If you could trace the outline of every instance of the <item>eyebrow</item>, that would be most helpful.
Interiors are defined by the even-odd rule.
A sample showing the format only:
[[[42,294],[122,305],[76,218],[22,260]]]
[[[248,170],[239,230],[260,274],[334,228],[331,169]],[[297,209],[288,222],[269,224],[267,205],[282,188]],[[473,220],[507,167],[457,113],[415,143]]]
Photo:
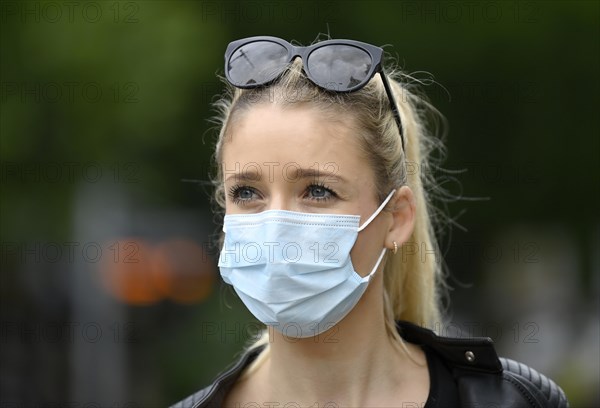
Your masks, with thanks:
[[[250,169],[240,172],[231,173],[225,180],[226,181],[233,179],[240,181],[256,182],[261,180],[263,175],[266,175],[266,179],[273,176],[273,172],[282,172],[282,175],[289,181],[297,181],[301,179],[314,178],[314,179],[323,178],[330,182],[341,182],[345,183],[348,181],[343,177],[336,173],[324,170],[294,167],[286,171],[278,167],[270,167],[268,171],[261,172],[257,172],[255,168]]]

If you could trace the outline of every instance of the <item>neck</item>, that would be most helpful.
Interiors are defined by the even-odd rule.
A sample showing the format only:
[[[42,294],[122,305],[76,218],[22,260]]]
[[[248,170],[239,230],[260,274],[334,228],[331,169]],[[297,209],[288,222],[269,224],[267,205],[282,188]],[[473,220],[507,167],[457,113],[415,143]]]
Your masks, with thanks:
[[[271,354],[264,367],[265,380],[272,385],[272,396],[276,401],[303,402],[299,404],[311,406],[317,403],[321,406],[330,401],[334,401],[338,406],[364,406],[383,393],[398,389],[399,384],[405,381],[412,369],[422,367],[425,363],[424,357],[418,348],[409,345],[411,356],[387,334],[384,319],[381,282],[374,281],[354,309],[339,323],[329,330],[315,337],[303,338],[290,338],[275,330],[270,330]],[[382,312],[373,316],[374,309]]]

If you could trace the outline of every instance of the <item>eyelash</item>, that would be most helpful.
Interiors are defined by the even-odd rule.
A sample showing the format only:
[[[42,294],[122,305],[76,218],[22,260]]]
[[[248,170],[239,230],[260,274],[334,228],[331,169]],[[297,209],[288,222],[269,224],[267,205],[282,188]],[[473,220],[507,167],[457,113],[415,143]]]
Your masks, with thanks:
[[[233,185],[229,190],[228,194],[230,199],[234,204],[239,205],[244,205],[250,200],[238,198],[240,197],[239,196],[240,191],[244,190],[248,190],[252,192],[253,194],[257,194],[254,188],[248,186],[240,185]]]
[[[305,194],[302,196],[311,200],[319,202],[324,202],[339,197],[337,193],[323,183],[314,183],[307,186]],[[243,185],[234,185],[229,189],[228,194],[229,197],[232,202],[237,205],[244,205],[248,203],[251,199],[241,199],[238,194],[243,190],[248,190],[257,195],[257,191],[253,188],[249,186]],[[324,197],[306,197],[310,191],[310,189],[321,188],[325,190],[330,196]]]
[[[307,189],[308,190],[312,188],[320,188],[324,189],[328,194],[329,192],[329,196],[324,198],[317,198],[313,197],[308,199],[314,200],[320,202],[324,202],[329,200],[333,198],[338,198],[338,196],[336,192],[327,186],[323,183],[313,183],[308,186]]]

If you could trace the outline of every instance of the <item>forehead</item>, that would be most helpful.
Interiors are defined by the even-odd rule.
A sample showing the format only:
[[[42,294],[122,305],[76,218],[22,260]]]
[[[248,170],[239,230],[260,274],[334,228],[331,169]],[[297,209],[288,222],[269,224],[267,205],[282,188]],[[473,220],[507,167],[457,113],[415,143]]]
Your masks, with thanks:
[[[372,172],[357,136],[357,131],[351,124],[351,117],[347,114],[330,121],[313,108],[303,107],[283,107],[273,104],[262,104],[251,108],[238,117],[230,128],[223,145],[223,165],[225,174],[234,170],[255,169],[269,170],[278,169],[273,175],[285,177],[285,171],[292,171],[299,168],[306,169],[319,169],[333,172],[352,183],[367,183],[372,185]]]

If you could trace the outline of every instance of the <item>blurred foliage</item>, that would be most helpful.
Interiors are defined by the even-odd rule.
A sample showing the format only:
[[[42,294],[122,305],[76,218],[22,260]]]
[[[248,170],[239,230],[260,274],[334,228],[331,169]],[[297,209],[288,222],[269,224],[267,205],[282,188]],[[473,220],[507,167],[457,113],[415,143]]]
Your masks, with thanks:
[[[478,282],[478,263],[451,255],[464,239],[486,240],[508,224],[567,226],[579,249],[580,265],[571,274],[583,296],[597,296],[594,236],[598,229],[599,141],[599,3],[595,1],[488,1],[484,2],[408,1],[150,1],[1,2],[0,55],[1,100],[0,125],[1,194],[0,205],[2,242],[68,241],[74,229],[74,200],[79,186],[89,181],[84,170],[101,170],[102,181],[121,184],[136,207],[191,211],[201,215],[212,232],[208,190],[180,179],[207,180],[215,132],[207,121],[213,114],[211,103],[222,88],[216,74],[222,74],[223,54],[229,40],[255,35],[271,35],[308,44],[321,33],[383,45],[400,66],[419,79],[433,74],[436,82],[424,90],[450,122],[445,168],[468,171],[449,181],[450,192],[466,197],[490,197],[489,201],[474,202],[459,200],[448,205],[451,217],[467,207],[468,212],[457,220],[471,232],[456,231],[449,246],[450,268],[461,279]],[[204,303],[180,306],[167,301],[149,307],[129,307],[129,318],[139,323],[145,339],[130,352],[131,398],[143,406],[164,406],[207,383],[239,351],[247,338],[203,340],[203,321],[252,322],[252,318],[231,294],[232,309],[225,307],[218,289]],[[21,267],[3,255],[1,291],[4,322],[16,314],[35,322],[45,305],[34,299],[20,275]],[[573,385],[577,402],[597,397]],[[156,378],[151,393],[145,379],[150,371]],[[60,374],[66,384],[57,395],[68,396],[67,376]],[[58,362],[56,372],[63,372],[69,365]],[[49,175],[57,167],[62,174],[56,178]],[[43,399],[45,394],[34,386],[34,393]],[[53,281],[52,269],[43,279]]]

